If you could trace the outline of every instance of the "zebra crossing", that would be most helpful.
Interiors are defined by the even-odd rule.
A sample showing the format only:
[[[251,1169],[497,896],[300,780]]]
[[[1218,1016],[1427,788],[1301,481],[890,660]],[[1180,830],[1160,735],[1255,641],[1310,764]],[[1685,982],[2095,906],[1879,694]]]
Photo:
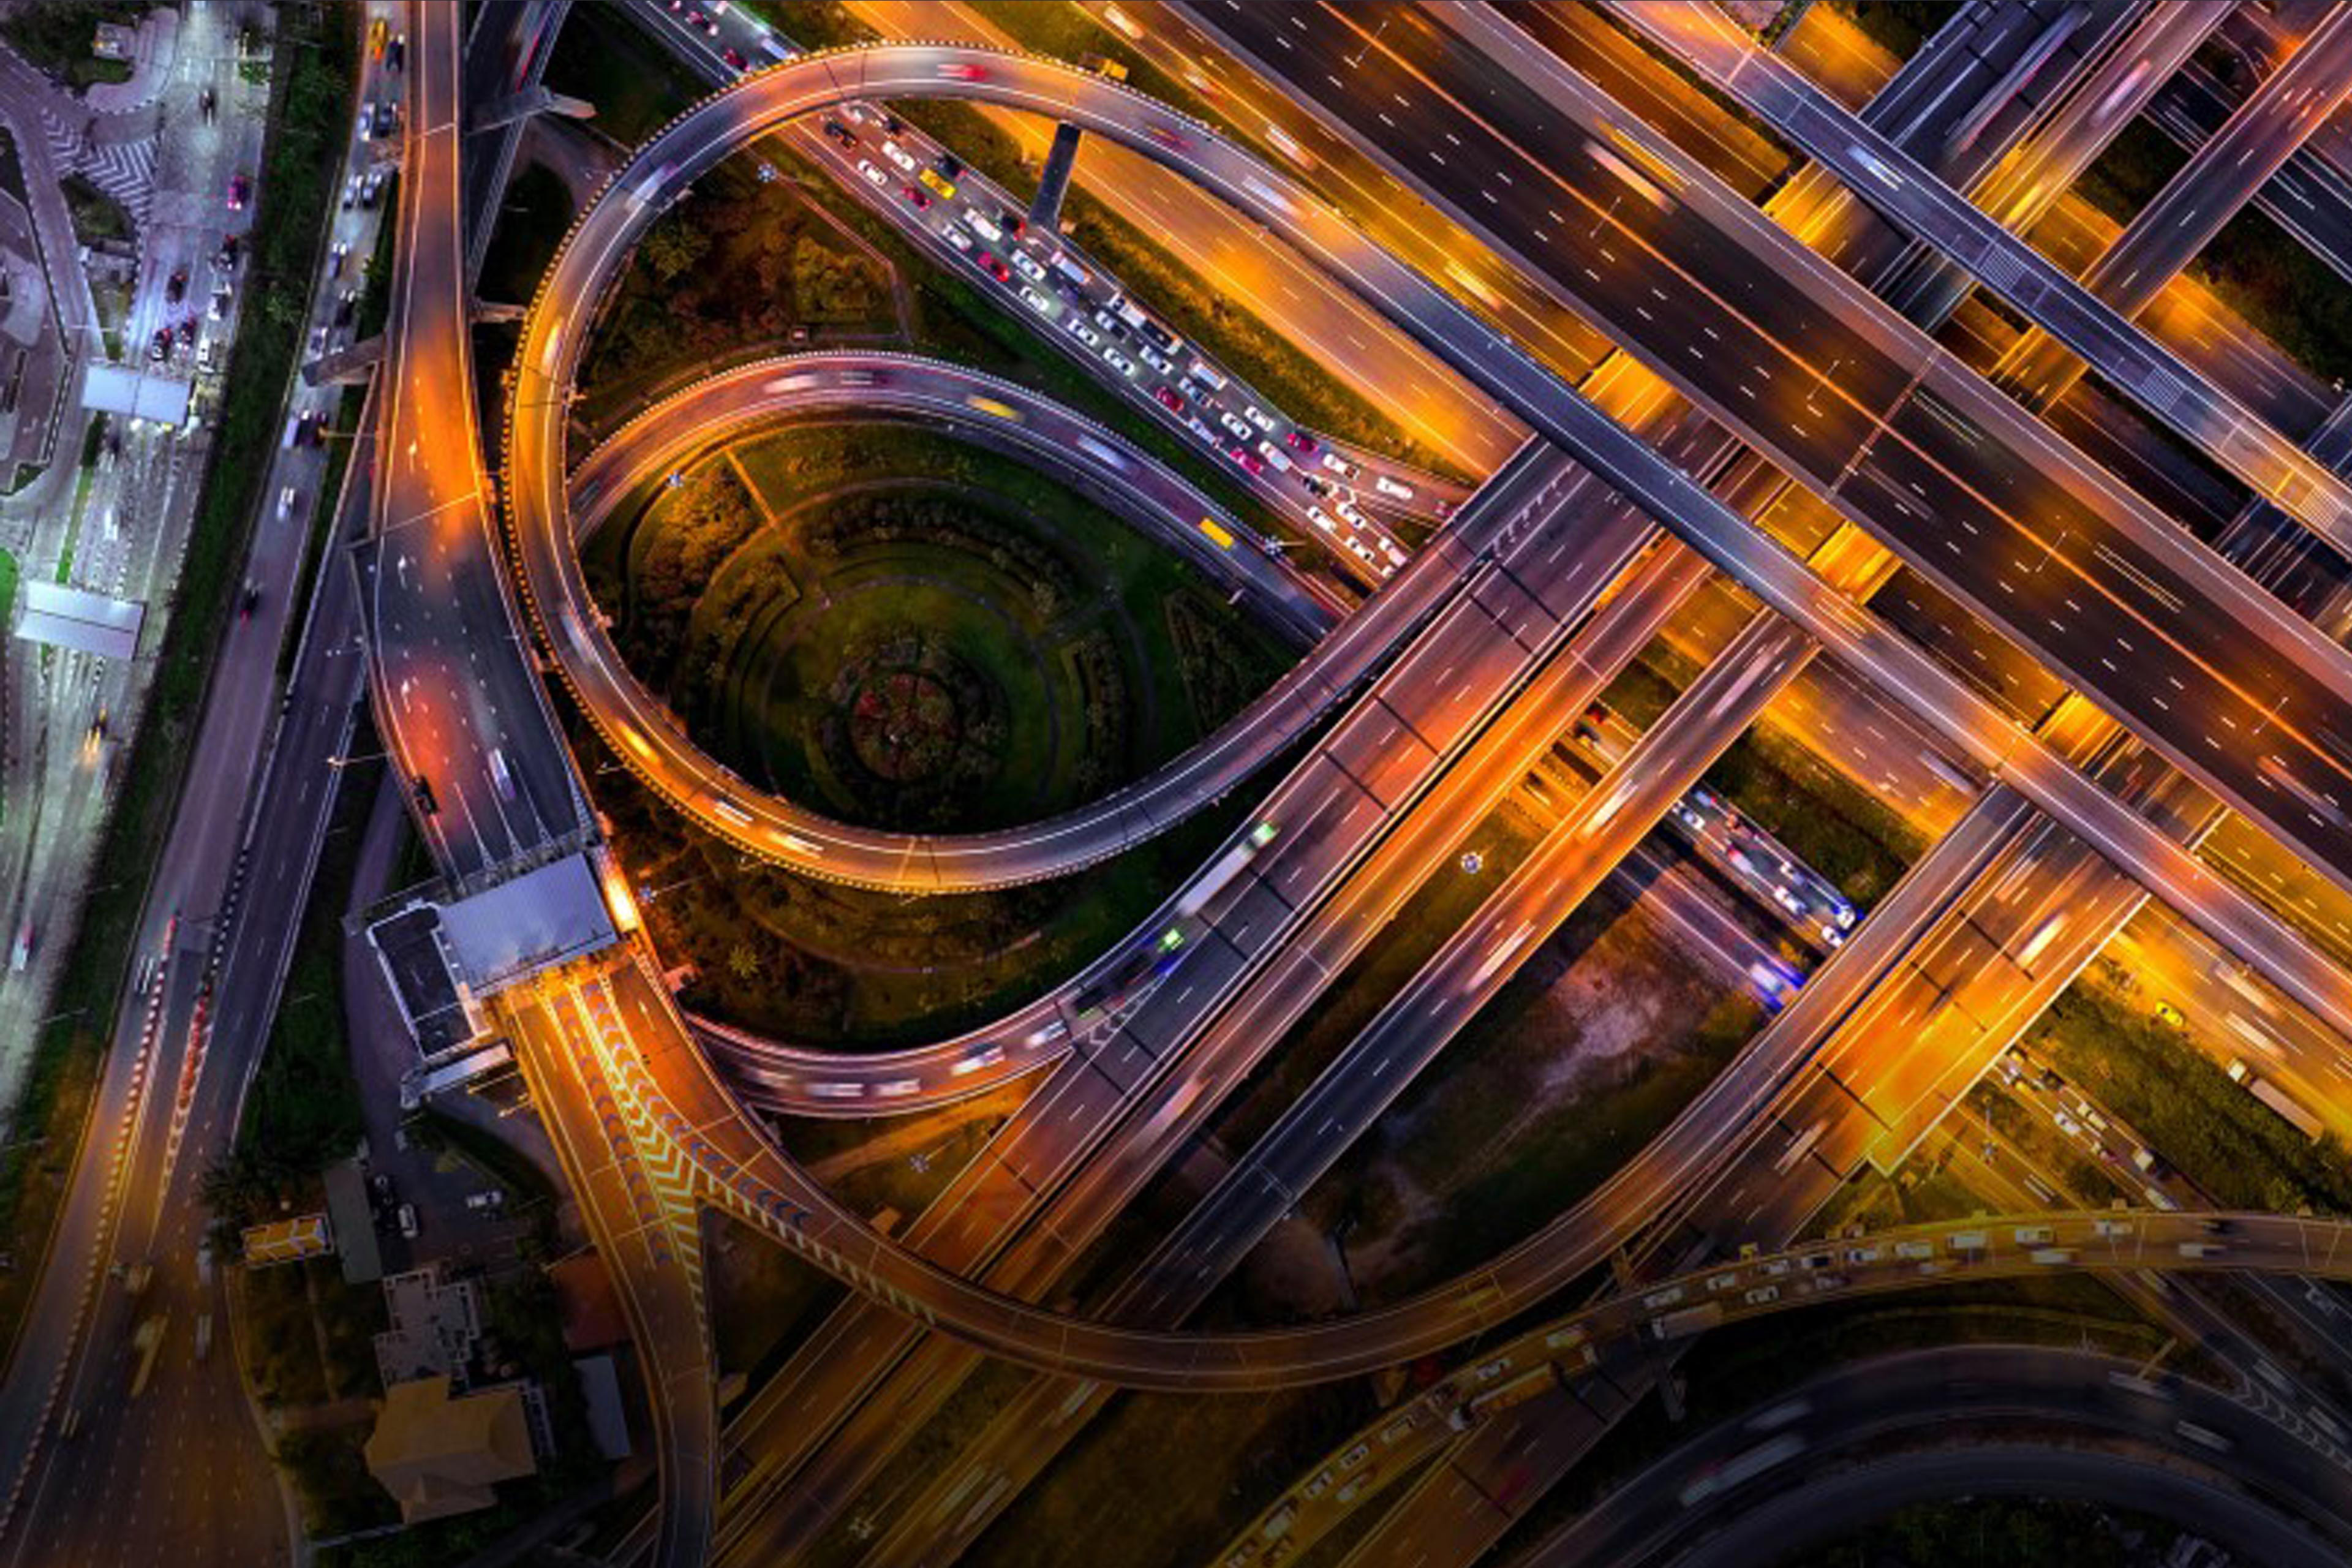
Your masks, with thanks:
[[[86,115],[62,113],[57,106],[44,104],[40,111],[41,131],[57,167],[63,173],[79,174],[130,212],[136,225],[145,226],[152,205],[154,174],[161,141],[159,132],[123,142],[85,137]]]

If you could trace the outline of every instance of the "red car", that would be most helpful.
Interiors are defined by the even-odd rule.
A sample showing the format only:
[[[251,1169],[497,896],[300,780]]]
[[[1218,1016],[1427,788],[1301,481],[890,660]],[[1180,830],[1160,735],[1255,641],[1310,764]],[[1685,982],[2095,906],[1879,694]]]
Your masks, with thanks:
[[[747,69],[747,60],[736,48],[730,47],[721,50],[722,58],[730,67],[740,71]]]
[[[1265,466],[1263,459],[1256,454],[1240,446],[1236,446],[1228,449],[1226,455],[1254,476],[1263,475]]]
[[[1318,445],[1315,438],[1300,429],[1294,428],[1285,434],[1285,442],[1291,449],[1310,456],[1318,450]]]
[[[962,62],[949,62],[938,67],[939,76],[947,79],[966,81],[977,81],[985,79],[986,72],[981,66]]]
[[[927,209],[931,204],[929,195],[915,185],[904,185],[901,191],[906,199],[919,210]]]
[[[227,198],[227,207],[233,211],[241,210],[246,206],[249,194],[249,177],[241,173],[233,177],[228,188]]]
[[[1008,267],[990,252],[984,250],[977,253],[975,259],[977,264],[1001,282],[1010,282],[1012,275]]]
[[[1186,412],[1187,405],[1185,399],[1166,385],[1157,385],[1152,388],[1152,395],[1160,405],[1172,414],[1181,416]]]

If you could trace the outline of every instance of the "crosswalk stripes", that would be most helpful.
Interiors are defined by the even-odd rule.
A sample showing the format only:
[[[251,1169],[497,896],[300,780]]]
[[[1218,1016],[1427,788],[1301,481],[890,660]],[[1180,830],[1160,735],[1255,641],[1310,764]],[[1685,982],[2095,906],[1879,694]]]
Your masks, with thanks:
[[[85,146],[83,124],[59,113],[56,108],[44,105],[39,113],[42,133],[58,170],[81,175],[126,209],[142,226],[148,221],[152,203],[153,177],[161,139],[157,133],[128,142],[103,142]]]

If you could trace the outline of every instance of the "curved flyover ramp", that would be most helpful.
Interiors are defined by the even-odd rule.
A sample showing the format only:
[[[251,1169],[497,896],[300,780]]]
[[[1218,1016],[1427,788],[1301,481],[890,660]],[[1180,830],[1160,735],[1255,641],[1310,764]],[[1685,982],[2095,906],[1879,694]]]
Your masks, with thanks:
[[[745,79],[672,122],[583,220],[551,272],[523,341],[523,375],[563,384],[579,345],[565,339],[569,306],[670,195],[731,150],[782,120],[857,96],[970,96],[1034,109],[1106,132],[1199,178],[1237,206],[1295,235],[1304,249],[1650,510],[1863,672],[1888,685],[1973,757],[1988,763],[2296,997],[2334,1021],[2350,1014],[2341,980],[2307,947],[2161,834],[1840,596],[1555,377],[1273,172],[1140,95],[1066,66],[978,49],[900,45],[813,57]],[[600,1066],[650,1132],[670,1142],[707,1200],[721,1202],[877,1298],[982,1348],[1042,1369],[1144,1387],[1241,1389],[1345,1377],[1489,1331],[1574,1276],[1570,1259],[1624,1222],[1602,1217],[1556,1234],[1506,1289],[1492,1265],[1430,1296],[1340,1322],[1260,1334],[1172,1335],[1118,1331],[1012,1302],[925,1264],[861,1226],[761,1137],[655,991],[623,1009],[635,1021],[600,1049]],[[2060,1261],[2078,1267],[2256,1266],[2328,1273],[2345,1237],[2332,1226],[2248,1215],[2242,1226],[2263,1245],[2218,1266],[2113,1241]],[[521,389],[509,431],[518,536],[562,525],[558,400],[545,386]],[[1675,1175],[1671,1161],[1637,1163],[1639,1180],[1609,1184],[1602,1205]],[[2037,1267],[2003,1250],[1972,1272]],[[2326,1259],[2313,1258],[2297,1238],[2326,1242]],[[2172,1215],[2145,1222],[2168,1241]]]
[[[781,420],[841,418],[919,420],[1034,460],[1123,516],[1146,536],[1194,558],[1278,627],[1302,639],[1328,633],[1336,612],[1283,566],[1254,552],[1231,552],[1213,544],[1199,524],[1223,516],[1214,504],[1165,464],[1087,418],[1027,388],[953,363],[899,353],[845,352],[781,356],[744,365],[685,387],[632,418],[573,468],[571,519],[580,540],[605,525],[630,497],[720,445]],[[1060,1059],[1088,1029],[1076,1000],[1109,979],[1129,949],[1179,917],[1186,896],[1180,889],[1125,939],[1053,991],[996,1020],[932,1045],[891,1051],[849,1053],[797,1047],[716,1021],[690,1016],[695,1032],[769,1111],[837,1118],[926,1110],[975,1095]],[[567,670],[576,690],[604,678],[601,669]],[[1328,640],[1307,660],[1339,655],[1340,645]],[[594,619],[593,605],[572,608]]]
[[[2314,947],[1906,639],[1857,606],[1539,363],[1282,174],[1201,124],[1122,85],[1061,62],[970,46],[886,45],[823,51],[744,77],[680,115],[646,144],[572,226],[525,321],[508,428],[509,522],[518,552],[575,574],[564,513],[563,406],[601,289],[643,231],[698,176],[763,133],[799,116],[859,98],[971,98],[1051,116],[1135,149],[1191,178],[1290,240],[1297,249],[1680,535],[1839,658],[1893,693],[1972,760],[1992,769],[2166,902],[2332,1024],[2352,1030],[2352,987]],[[1215,769],[1214,744],[1196,748],[1197,776],[1149,800],[1127,790],[1086,812],[1004,835],[908,843],[856,835],[817,847],[795,827],[816,824],[780,801],[726,801],[752,822],[733,837],[753,851],[827,877],[910,891],[1002,886],[1079,869],[1162,827]],[[661,773],[694,810],[716,814],[727,780],[704,772],[694,748],[633,729],[614,742]],[[2198,758],[2173,759],[2225,799],[2275,828],[2276,822]],[[1336,635],[1360,634],[1375,611],[1432,569],[1418,560]],[[1316,696],[1278,684],[1293,722]],[[567,622],[548,635],[593,640],[596,627]]]
[[[1297,1386],[1357,1375],[1454,1345],[1505,1324],[1538,1299],[1502,1289],[1486,1268],[1421,1296],[1342,1320],[1267,1331],[1183,1332],[1136,1329],[1072,1316],[1003,1296],[930,1262],[876,1232],[768,1141],[747,1117],[680,1024],[647,968],[649,956],[578,980],[597,1023],[565,1070],[593,1070],[608,1089],[634,1143],[677,1178],[666,1202],[717,1204],[876,1300],[984,1351],[1034,1369],[1129,1387],[1210,1393]],[[1577,1357],[1601,1342],[1642,1336],[1667,1340],[1738,1319],[1865,1295],[2067,1270],[2247,1269],[2352,1279],[2352,1223],[2273,1215],[2106,1211],[1944,1221],[1711,1266],[1595,1305],[1512,1343],[1522,1368]],[[527,1073],[551,1071],[563,1054],[531,1037],[527,1022],[517,1030]],[[1613,1210],[1629,1225],[1642,1211]],[[1586,1265],[1606,1257],[1607,1237]],[[1575,1273],[1550,1279],[1546,1294]]]

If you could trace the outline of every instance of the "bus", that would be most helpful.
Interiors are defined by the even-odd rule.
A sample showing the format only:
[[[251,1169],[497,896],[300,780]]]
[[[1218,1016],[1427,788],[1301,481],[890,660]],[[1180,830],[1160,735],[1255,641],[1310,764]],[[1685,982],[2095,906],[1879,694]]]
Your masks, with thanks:
[[[2229,1076],[2246,1089],[2251,1095],[2315,1143],[2325,1135],[2326,1128],[2318,1118],[2274,1084],[2254,1073],[2242,1058],[2231,1060],[2228,1070]]]

